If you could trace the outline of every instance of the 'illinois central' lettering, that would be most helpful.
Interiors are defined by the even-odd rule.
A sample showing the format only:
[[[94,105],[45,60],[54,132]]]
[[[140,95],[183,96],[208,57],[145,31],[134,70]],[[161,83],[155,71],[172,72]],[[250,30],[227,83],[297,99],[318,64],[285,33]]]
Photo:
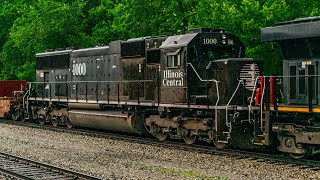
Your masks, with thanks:
[[[163,72],[163,81],[162,79],[163,86],[168,86],[172,87],[179,86],[184,86],[183,79],[184,81],[183,76],[184,78],[184,73],[180,71],[180,70],[176,72],[172,72],[171,70],[166,70],[164,71]]]

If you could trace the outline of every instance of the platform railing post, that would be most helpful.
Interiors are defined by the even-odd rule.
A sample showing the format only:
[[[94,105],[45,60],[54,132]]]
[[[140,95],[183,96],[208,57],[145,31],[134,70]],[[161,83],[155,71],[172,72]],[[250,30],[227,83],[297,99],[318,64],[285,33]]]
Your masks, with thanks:
[[[139,99],[140,95],[140,80],[138,80],[138,87],[137,85],[138,89],[137,92],[138,98],[137,96],[138,104],[139,106],[140,102],[140,97]]]
[[[209,109],[210,104],[209,99],[209,81],[207,81],[206,94],[207,101],[206,99],[207,103],[207,108]]]
[[[246,88],[246,81],[244,78],[243,83],[243,106],[247,106],[247,101]]]
[[[110,91],[109,90],[110,86],[108,81],[107,86],[107,100],[109,105],[110,99]]]
[[[265,84],[265,99],[264,97],[266,106],[266,111],[269,111],[270,109],[270,86],[269,82],[270,78],[269,77],[265,77],[265,82],[264,80]]]
[[[312,101],[313,97],[311,96],[313,96],[312,81],[313,76],[308,76],[308,102],[309,112],[311,113],[313,112],[313,108]]]
[[[43,100],[45,96],[45,89],[46,83],[44,83],[43,86],[42,99]]]
[[[58,93],[58,100],[60,100],[60,83],[58,81],[57,85],[58,91],[57,95]]]
[[[76,95],[76,101],[78,101],[78,83],[76,81],[75,85],[76,89],[75,87]]]
[[[98,103],[99,97],[98,98],[99,95],[99,86],[97,81],[96,83],[96,100]]]
[[[67,94],[66,99],[67,97],[67,102],[69,102],[69,84],[70,83],[66,82],[66,88]]]
[[[52,89],[51,91],[52,86],[50,82],[49,87],[49,97],[51,102],[52,96]]]
[[[117,93],[118,99],[118,103],[120,103],[120,85],[118,81],[117,88]]]
[[[88,100],[88,96],[87,92],[88,86],[88,82],[86,82],[85,85],[85,95],[86,103]]]
[[[275,77],[273,81],[273,85],[274,91],[273,89],[274,94],[273,97],[274,107],[274,111],[277,111],[278,107],[278,100],[277,96],[278,98],[277,89],[278,88],[277,85]]]

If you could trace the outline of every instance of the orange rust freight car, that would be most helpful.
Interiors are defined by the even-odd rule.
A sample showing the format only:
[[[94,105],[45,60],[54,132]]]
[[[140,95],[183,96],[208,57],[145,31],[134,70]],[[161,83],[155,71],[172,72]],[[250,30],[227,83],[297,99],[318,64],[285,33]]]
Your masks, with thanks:
[[[13,118],[12,114],[13,114],[18,105],[22,103],[23,91],[26,90],[27,85],[27,81],[13,80],[7,80],[3,81],[0,81],[0,118]]]

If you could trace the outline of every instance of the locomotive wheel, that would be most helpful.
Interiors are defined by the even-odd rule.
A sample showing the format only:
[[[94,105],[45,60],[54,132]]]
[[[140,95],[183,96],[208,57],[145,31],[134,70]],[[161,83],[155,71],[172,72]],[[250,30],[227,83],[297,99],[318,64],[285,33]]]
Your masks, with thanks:
[[[24,112],[23,112],[21,117],[21,121],[24,122],[25,122],[27,117],[26,118],[27,114]]]
[[[39,124],[42,125],[46,124],[45,123],[45,119],[43,117],[39,117],[38,121],[39,119]]]
[[[197,136],[183,136],[183,139],[185,143],[190,144],[194,144],[196,142],[197,138]]]
[[[73,125],[69,120],[68,118],[65,118],[65,123],[68,129],[70,129],[74,126]]]
[[[59,119],[56,117],[55,117],[51,119],[51,123],[53,127],[57,127],[59,124]]]
[[[303,159],[308,157],[312,154],[313,148],[312,146],[306,146],[305,151],[305,152],[300,154],[296,153],[288,153],[292,158],[299,159]]]
[[[155,135],[160,141],[165,141],[167,139],[168,135],[167,133],[156,132]]]
[[[218,141],[215,137],[213,141],[214,146],[218,149],[222,149],[226,147],[227,145],[227,144],[219,142]]]

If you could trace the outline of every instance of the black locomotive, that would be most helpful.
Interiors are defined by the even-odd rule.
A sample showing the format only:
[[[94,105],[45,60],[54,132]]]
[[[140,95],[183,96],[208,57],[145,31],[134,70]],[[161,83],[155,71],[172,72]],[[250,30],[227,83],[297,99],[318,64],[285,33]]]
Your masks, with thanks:
[[[277,147],[279,151],[288,152],[293,158],[302,158],[319,153],[320,137],[320,120],[316,114],[320,112],[318,67],[320,54],[320,34],[317,30],[320,25],[320,18],[316,17],[280,23],[272,27],[262,29],[262,41],[278,41],[284,57],[283,76],[262,76],[261,64],[250,58],[245,58],[245,47],[236,36],[221,29],[204,28],[192,29],[186,34],[181,35],[137,38],[124,41],[113,41],[107,46],[82,49],[66,49],[40,53],[36,57],[37,67],[36,82],[29,83],[29,88],[23,98],[23,108],[17,108],[11,111],[15,118],[30,119],[38,121],[42,124],[50,121],[54,126],[64,124],[71,128],[73,126],[93,128],[139,134],[149,133],[163,141],[169,137],[182,139],[190,145],[197,140],[212,142],[217,148],[222,148],[229,144],[244,149],[273,148]]]
[[[239,118],[247,119],[248,101],[252,93],[255,77],[260,75],[259,66],[251,59],[245,57],[245,47],[236,36],[221,29],[199,28],[201,29],[191,29],[187,34],[165,37],[146,37],[112,42],[107,46],[76,50],[72,49],[41,53],[37,54],[37,82],[30,84],[28,93],[25,98],[27,113],[25,118],[38,120],[42,124],[49,121],[55,126],[59,124],[65,124],[70,127],[75,126],[95,128],[141,134],[146,130],[161,140],[165,140],[169,135],[173,138],[182,138],[189,144],[193,143],[198,139],[213,142],[220,147],[226,145],[231,137],[232,122]]]

